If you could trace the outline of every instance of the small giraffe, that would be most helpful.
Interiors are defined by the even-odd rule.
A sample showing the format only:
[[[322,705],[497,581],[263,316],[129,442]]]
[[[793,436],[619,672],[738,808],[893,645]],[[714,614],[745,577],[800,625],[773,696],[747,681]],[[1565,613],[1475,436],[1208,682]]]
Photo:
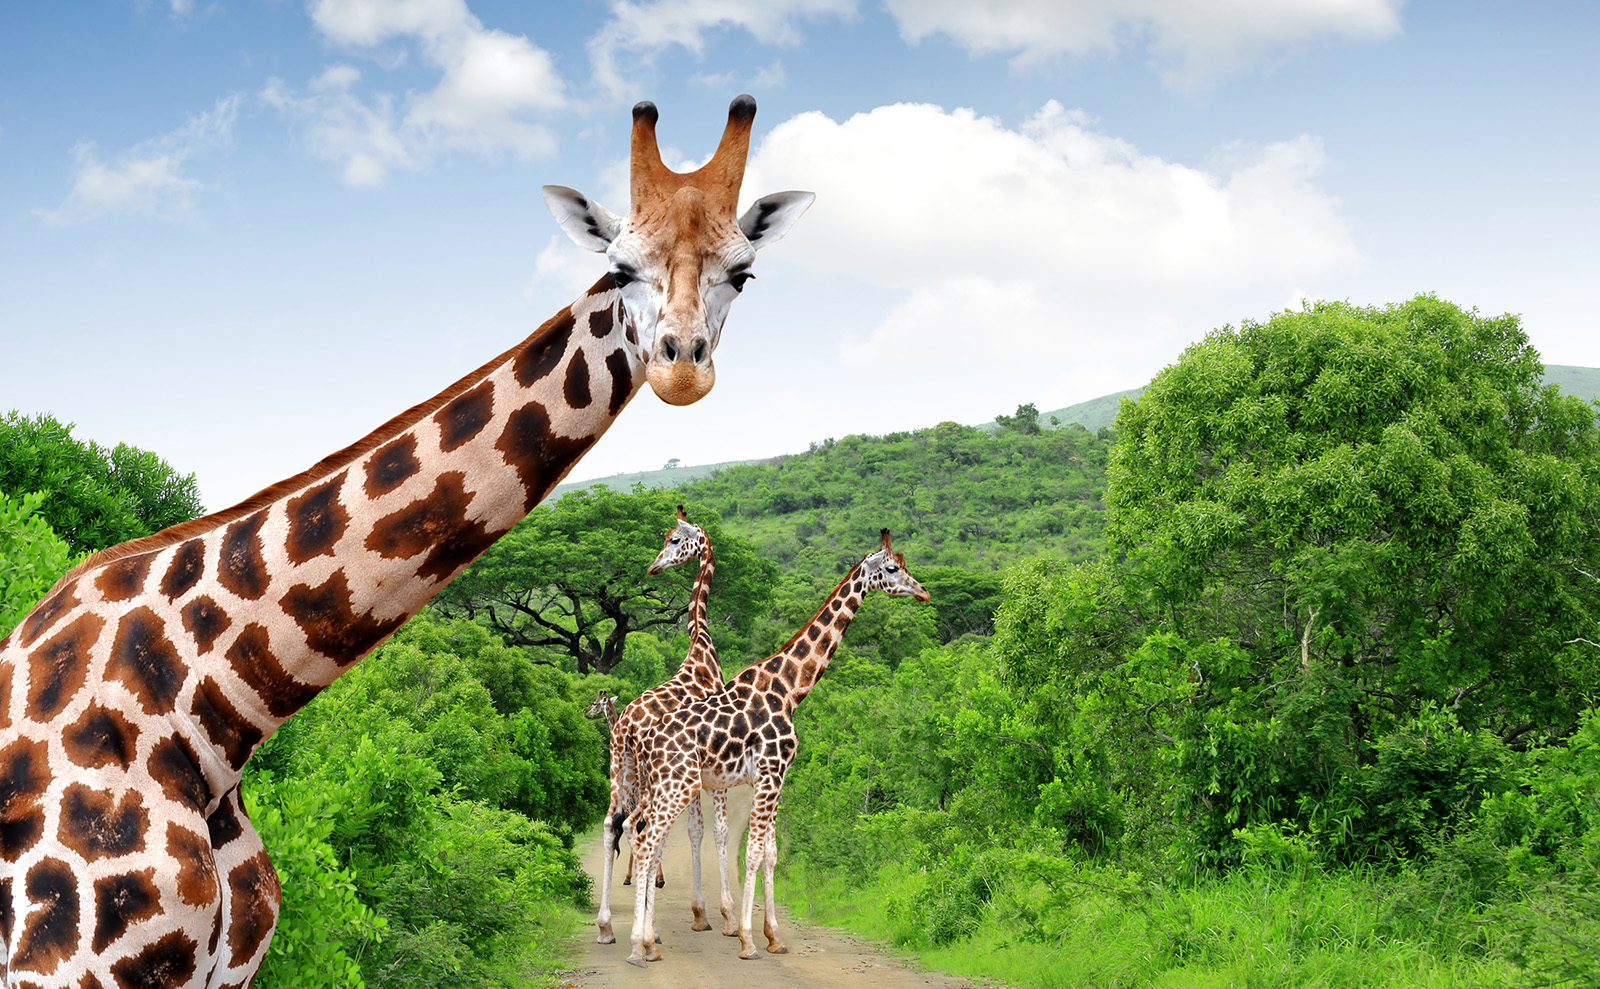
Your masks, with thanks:
[[[608,738],[610,733],[614,728],[618,718],[618,713],[615,705],[618,695],[609,695],[602,689],[585,711],[584,716],[591,719],[602,718],[606,721]]]
[[[262,962],[277,920],[281,887],[260,839],[244,813],[238,787],[246,760],[285,720],[390,635],[460,571],[541,501],[611,424],[645,381],[669,404],[693,403],[713,385],[712,358],[729,306],[748,278],[755,252],[784,234],[814,197],[780,192],[734,218],[756,105],[746,95],[733,101],[717,154],[695,173],[673,173],[659,159],[654,105],[633,108],[630,212],[621,218],[569,188],[545,186],[545,200],[575,242],[608,255],[610,272],[523,342],[340,452],[228,509],[104,551],[76,566],[0,644],[0,981],[10,987],[246,986]]]
[[[758,959],[751,926],[757,871],[765,868],[765,932],[769,953],[787,953],[778,932],[773,882],[776,859],[775,819],[784,777],[796,754],[798,742],[793,723],[794,710],[819,680],[867,592],[877,590],[926,602],[930,595],[906,569],[903,555],[893,551],[889,530],[882,529],[879,546],[846,574],[811,620],[770,658],[746,668],[715,694],[665,715],[644,741],[640,755],[649,784],[643,800],[646,825],[638,841],[635,855],[648,864],[660,860],[662,840],[680,811],[698,804],[701,788],[721,791],[745,783],[755,788],[747,840],[745,882],[738,932],[741,959]],[[639,966],[662,958],[656,939],[653,892],[637,887],[629,962]]]
[[[642,694],[625,709],[611,733],[611,800],[603,827],[600,902],[597,918],[597,943],[615,943],[610,906],[612,868],[623,834],[632,835],[629,877],[640,860],[637,846],[641,777],[638,759],[640,741],[658,721],[670,712],[722,688],[722,670],[707,627],[709,590],[715,567],[711,543],[703,528],[690,522],[680,504],[676,521],[660,553],[647,569],[653,575],[696,558],[700,562],[689,606],[690,648],[674,677]],[[692,930],[701,931],[711,928],[705,916],[699,856],[705,828],[698,801],[688,809],[687,823],[692,857]],[[732,907],[726,851],[728,829],[725,793],[714,804],[725,932],[732,920]],[[656,887],[665,885],[658,859]]]

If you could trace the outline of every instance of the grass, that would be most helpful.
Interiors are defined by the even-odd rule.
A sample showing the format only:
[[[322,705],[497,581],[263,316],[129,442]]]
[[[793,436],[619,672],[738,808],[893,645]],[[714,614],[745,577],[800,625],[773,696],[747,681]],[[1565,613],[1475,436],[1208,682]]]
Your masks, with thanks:
[[[1521,971],[1499,959],[1491,927],[1468,913],[1441,915],[1404,879],[1350,872],[1305,874],[1259,871],[1177,888],[1162,888],[1071,863],[1046,879],[1021,866],[989,891],[988,899],[971,904],[957,926],[966,936],[949,937],[950,926],[940,927],[939,906],[927,873],[906,865],[884,870],[866,887],[849,887],[837,878],[809,875],[797,864],[781,887],[796,916],[894,942],[915,954],[921,965],[966,977],[993,979],[1024,989],[1068,987],[1183,989],[1271,989],[1275,987],[1416,987],[1442,989],[1513,985],[1528,981]]]

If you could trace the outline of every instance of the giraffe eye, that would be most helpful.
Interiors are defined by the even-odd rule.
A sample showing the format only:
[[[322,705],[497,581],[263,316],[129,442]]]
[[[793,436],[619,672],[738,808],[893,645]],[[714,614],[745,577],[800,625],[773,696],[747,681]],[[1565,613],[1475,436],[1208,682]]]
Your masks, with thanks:
[[[617,288],[621,288],[636,280],[634,273],[626,269],[618,268],[610,272],[614,284]]]
[[[730,274],[729,279],[730,283],[737,292],[742,292],[744,287],[747,282],[755,277],[753,274],[747,271],[741,271]]]
[[[892,574],[898,572],[898,566],[891,565],[886,568],[888,573]]]

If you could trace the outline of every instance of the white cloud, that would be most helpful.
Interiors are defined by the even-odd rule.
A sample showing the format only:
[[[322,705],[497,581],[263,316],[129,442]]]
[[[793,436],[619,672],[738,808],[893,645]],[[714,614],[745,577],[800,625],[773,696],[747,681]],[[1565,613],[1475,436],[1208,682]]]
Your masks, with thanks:
[[[455,150],[487,155],[505,150],[524,160],[553,153],[555,140],[540,118],[567,106],[566,87],[549,53],[522,36],[486,28],[461,0],[315,0],[311,9],[313,23],[331,43],[368,54],[380,69],[395,70],[409,63],[412,55],[439,80],[431,89],[397,98],[386,90],[363,94],[364,77],[357,68],[341,64],[328,68],[299,94],[276,78],[262,91],[264,101],[305,121],[307,147],[314,155],[344,163],[344,179],[352,185],[379,185],[392,169],[422,169],[439,154]]]
[[[801,264],[820,275],[874,286],[892,308],[870,331],[840,345],[845,359],[857,363],[947,363],[954,354],[967,366],[1001,368],[1024,352],[1041,364],[1142,350],[1169,338],[1198,301],[1261,292],[1280,300],[1304,280],[1360,261],[1334,201],[1314,183],[1324,157],[1316,140],[1304,137],[1259,148],[1230,147],[1226,172],[1212,172],[1146,155],[1127,143],[1093,130],[1089,119],[1052,101],[1015,130],[969,111],[903,104],[879,108],[838,123],[817,112],[797,116],[776,127],[752,156],[744,187],[752,195],[783,188],[811,188],[819,198],[784,249],[784,264]]]
[[[185,173],[186,162],[199,151],[229,143],[241,98],[231,95],[218,100],[212,109],[193,117],[180,128],[137,145],[109,161],[102,160],[97,145],[90,141],[80,142],[73,151],[77,163],[72,186],[63,204],[55,210],[38,210],[35,214],[51,225],[62,225],[90,220],[107,214],[132,213],[172,222],[196,222],[199,217],[196,201],[205,184]]]
[[[1249,69],[1288,48],[1327,36],[1376,41],[1400,33],[1399,0],[1072,0],[984,0],[885,0],[907,42],[916,43],[936,34],[946,35],[976,54],[1014,52],[1017,64],[1024,65],[1057,55],[1080,56],[1119,50],[1138,38],[1147,41],[1156,66],[1170,84],[1190,88]]]
[[[852,17],[856,9],[856,0],[769,0],[753,3],[748,0],[612,0],[612,17],[588,43],[595,84],[607,98],[617,99],[637,90],[636,70],[649,67],[656,52],[669,47],[682,47],[697,56],[702,52],[706,33],[717,29],[741,28],[763,44],[792,47],[800,42],[799,21],[824,17]]]

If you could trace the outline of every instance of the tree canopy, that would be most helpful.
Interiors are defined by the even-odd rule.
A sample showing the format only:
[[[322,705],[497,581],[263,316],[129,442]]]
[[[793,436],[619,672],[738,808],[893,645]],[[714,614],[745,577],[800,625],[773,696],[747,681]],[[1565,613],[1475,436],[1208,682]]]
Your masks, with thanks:
[[[0,490],[0,640],[9,632],[70,566],[74,555],[68,545],[53,532],[38,510],[45,497],[43,493],[26,494],[16,498]]]
[[[156,454],[122,443],[109,450],[92,441],[82,441],[71,436],[72,424],[63,424],[45,413],[28,418],[13,410],[0,419],[0,490],[16,496],[42,491],[48,495],[38,512],[75,553],[92,552],[187,521],[203,512],[194,475],[182,476]]]
[[[672,629],[685,619],[697,566],[689,563],[654,577],[646,574],[676,516],[677,495],[663,491],[623,494],[597,486],[539,506],[435,598],[435,607],[446,614],[472,617],[498,633],[508,644],[549,648],[572,658],[580,674],[610,672],[622,658],[629,633]],[[757,556],[753,544],[726,529],[715,511],[691,500],[685,503],[690,521],[706,529],[717,562],[708,611],[715,636],[737,643],[769,599],[776,572],[774,564]]]

